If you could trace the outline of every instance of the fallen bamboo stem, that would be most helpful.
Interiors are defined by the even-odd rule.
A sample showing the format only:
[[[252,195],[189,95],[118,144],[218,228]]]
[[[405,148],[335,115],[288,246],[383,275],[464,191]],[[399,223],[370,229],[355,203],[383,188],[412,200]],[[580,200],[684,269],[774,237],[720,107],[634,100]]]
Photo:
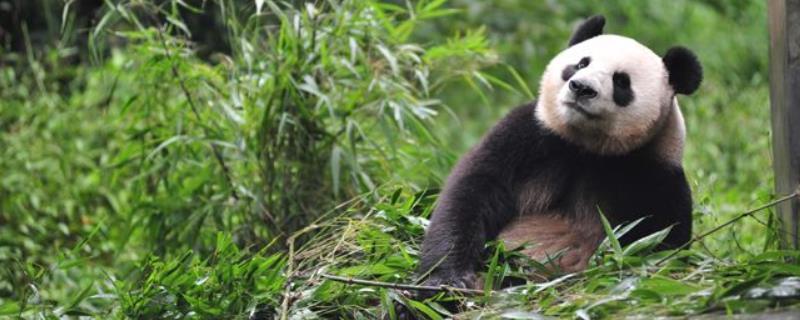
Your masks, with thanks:
[[[447,292],[474,295],[481,295],[485,293],[491,294],[492,290],[487,292],[482,290],[455,287],[443,285],[439,286],[409,285],[411,284],[392,283],[359,279],[355,278],[338,276],[322,273],[320,276],[327,279],[348,284],[355,284],[368,286],[390,288],[394,289],[407,290],[426,291]]]

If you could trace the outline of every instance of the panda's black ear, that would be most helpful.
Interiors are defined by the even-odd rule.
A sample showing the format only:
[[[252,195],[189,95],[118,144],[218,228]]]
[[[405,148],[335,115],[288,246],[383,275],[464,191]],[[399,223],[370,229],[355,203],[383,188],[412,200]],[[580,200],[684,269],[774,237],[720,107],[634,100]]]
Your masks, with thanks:
[[[576,44],[602,34],[605,23],[605,18],[601,15],[595,15],[582,22],[574,32],[569,42],[570,47]]]
[[[703,72],[702,67],[696,55],[691,51],[684,47],[677,46],[669,49],[662,59],[669,74],[669,83],[673,88],[676,93],[689,95],[693,93],[697,90],[701,83],[703,78]]]

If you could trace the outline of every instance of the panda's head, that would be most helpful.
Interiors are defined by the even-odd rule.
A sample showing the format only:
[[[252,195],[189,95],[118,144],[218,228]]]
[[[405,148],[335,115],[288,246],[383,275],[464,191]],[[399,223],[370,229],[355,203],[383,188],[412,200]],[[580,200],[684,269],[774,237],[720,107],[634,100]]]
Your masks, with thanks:
[[[562,137],[592,152],[605,155],[616,155],[628,153],[654,139],[663,130],[679,131],[682,146],[683,121],[675,98],[675,94],[691,94],[698,88],[702,79],[702,69],[695,55],[684,47],[673,47],[662,57],[633,39],[616,35],[603,35],[602,31],[605,21],[602,16],[594,16],[581,24],[570,39],[569,47],[551,60],[542,77],[536,116],[543,125]]]

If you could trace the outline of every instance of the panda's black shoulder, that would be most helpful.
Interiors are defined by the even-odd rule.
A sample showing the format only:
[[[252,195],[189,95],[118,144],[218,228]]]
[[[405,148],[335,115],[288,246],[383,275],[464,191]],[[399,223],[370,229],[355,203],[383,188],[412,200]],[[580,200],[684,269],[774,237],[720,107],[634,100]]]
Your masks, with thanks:
[[[494,151],[514,154],[528,150],[537,153],[550,150],[543,150],[542,147],[547,149],[555,147],[566,145],[565,141],[543,125],[535,116],[537,105],[537,101],[532,102],[516,107],[506,114],[486,135],[480,145]]]
[[[533,101],[515,108],[510,111],[487,132],[482,139],[462,160],[458,167],[481,167],[491,169],[495,171],[499,169],[506,171],[530,164],[545,157],[552,157],[557,154],[562,154],[565,148],[570,147],[567,143],[547,128],[536,118],[535,113],[537,102]]]

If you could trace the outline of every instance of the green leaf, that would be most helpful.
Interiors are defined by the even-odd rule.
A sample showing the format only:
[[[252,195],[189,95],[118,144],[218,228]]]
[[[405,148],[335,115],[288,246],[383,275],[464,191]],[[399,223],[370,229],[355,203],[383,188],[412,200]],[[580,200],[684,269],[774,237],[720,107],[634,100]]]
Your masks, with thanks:
[[[85,298],[89,296],[89,295],[92,291],[93,286],[93,282],[87,285],[83,290],[68,303],[66,309],[68,310],[72,310],[76,308]]]
[[[629,256],[648,250],[652,249],[659,245],[668,235],[672,228],[671,226],[664,229],[654,233],[641,238],[626,246],[623,252],[623,256]]]
[[[169,23],[175,26],[183,32],[186,36],[191,37],[191,33],[189,29],[185,24],[185,23],[177,18],[171,16],[167,16],[166,18]]]
[[[509,65],[505,65],[510,74],[511,73],[519,88],[521,88],[523,92],[524,92],[527,99],[531,100],[535,99],[535,96],[530,88],[525,81],[513,66]]]
[[[442,317],[435,311],[424,303],[409,299],[407,301],[408,305],[419,311],[420,311],[426,315],[430,319],[442,319]]]
[[[484,278],[484,290],[488,292],[494,288],[494,284],[495,280],[502,283],[502,278],[503,274],[499,272],[498,264],[499,266],[500,253],[504,250],[502,242],[497,242],[495,247],[494,254],[493,254],[489,264],[488,271]]]
[[[599,214],[605,233],[606,233],[607,239],[610,243],[613,250],[615,254],[615,256],[620,257],[622,256],[622,249],[619,241],[614,231],[609,222],[604,215],[598,207]]]
[[[663,277],[652,277],[654,278],[644,279],[639,283],[638,288],[655,292],[662,296],[684,296],[695,292],[700,289],[687,283]]]

